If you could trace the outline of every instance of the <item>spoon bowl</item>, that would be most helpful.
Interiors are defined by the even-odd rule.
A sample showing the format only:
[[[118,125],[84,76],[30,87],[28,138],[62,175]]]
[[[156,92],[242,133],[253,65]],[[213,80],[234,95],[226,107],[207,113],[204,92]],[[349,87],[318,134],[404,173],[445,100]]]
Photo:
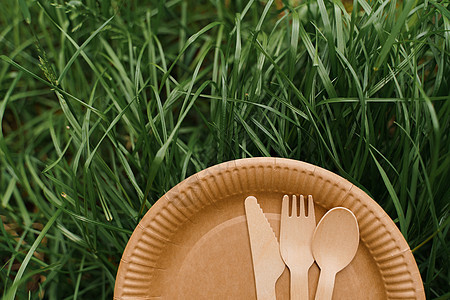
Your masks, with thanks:
[[[312,253],[321,271],[315,300],[322,300],[331,299],[334,286],[335,275],[349,264],[353,259],[357,250],[359,242],[359,228],[356,217],[349,209],[341,207],[337,207],[328,211],[319,222],[314,233],[312,243]]]

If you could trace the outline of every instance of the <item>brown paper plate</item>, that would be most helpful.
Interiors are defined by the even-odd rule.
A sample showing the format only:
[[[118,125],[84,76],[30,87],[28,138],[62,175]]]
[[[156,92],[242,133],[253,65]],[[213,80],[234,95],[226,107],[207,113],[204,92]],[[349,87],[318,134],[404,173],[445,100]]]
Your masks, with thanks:
[[[425,299],[422,280],[413,256],[407,243],[394,223],[378,204],[361,190],[336,174],[310,164],[293,160],[274,158],[252,158],[227,162],[204,170],[181,182],[164,195],[145,215],[130,238],[122,257],[116,279],[114,299],[256,299],[250,247],[244,208],[244,199],[250,195],[256,196],[277,236],[279,232],[281,201],[283,194],[313,194],[317,222],[331,207],[342,206],[348,208],[356,215],[359,224],[361,240],[356,256],[350,264],[336,276],[333,299]],[[287,267],[276,285],[277,299],[289,299],[289,272]],[[309,284],[311,300],[315,294],[320,270],[314,263],[309,272]]]

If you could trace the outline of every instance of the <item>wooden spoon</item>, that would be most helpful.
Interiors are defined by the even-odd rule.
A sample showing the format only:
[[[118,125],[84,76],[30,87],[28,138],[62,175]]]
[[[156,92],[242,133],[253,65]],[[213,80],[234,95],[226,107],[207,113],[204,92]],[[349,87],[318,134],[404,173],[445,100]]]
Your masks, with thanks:
[[[315,259],[321,270],[315,300],[331,300],[333,292],[336,274],[344,268],[351,262],[355,255],[359,244],[359,229],[356,217],[349,209],[341,207],[337,207],[328,211],[319,222],[315,230],[312,241],[312,252]]]

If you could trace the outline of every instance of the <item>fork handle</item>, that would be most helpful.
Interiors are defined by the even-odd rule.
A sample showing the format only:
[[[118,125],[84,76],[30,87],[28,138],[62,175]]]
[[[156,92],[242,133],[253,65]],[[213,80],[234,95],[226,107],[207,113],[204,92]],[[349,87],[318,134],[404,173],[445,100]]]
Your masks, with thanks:
[[[290,299],[293,300],[309,300],[309,291],[308,270],[310,269],[303,269],[299,270],[289,270],[291,271],[290,294]]]

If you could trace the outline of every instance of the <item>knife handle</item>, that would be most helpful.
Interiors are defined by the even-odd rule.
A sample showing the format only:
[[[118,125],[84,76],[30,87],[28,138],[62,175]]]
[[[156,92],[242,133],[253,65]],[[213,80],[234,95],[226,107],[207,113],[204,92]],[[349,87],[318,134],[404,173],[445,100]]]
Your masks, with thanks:
[[[263,287],[259,286],[260,288],[258,289],[257,287],[257,300],[276,300],[276,296],[275,285],[271,286],[272,285],[266,285]]]

